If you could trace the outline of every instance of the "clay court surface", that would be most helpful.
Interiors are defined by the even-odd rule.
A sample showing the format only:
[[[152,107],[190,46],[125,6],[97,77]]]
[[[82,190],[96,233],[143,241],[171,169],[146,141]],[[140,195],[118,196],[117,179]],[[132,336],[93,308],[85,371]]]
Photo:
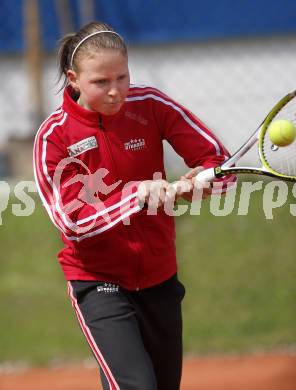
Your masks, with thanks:
[[[216,358],[187,358],[184,363],[183,378],[181,389],[186,390],[278,390],[296,390],[296,355],[282,354],[275,355],[262,355],[238,357]],[[17,372],[9,371],[0,373],[0,390],[100,390],[101,388],[98,383],[97,370],[94,366],[90,367],[83,365],[78,365],[47,369],[28,369]]]

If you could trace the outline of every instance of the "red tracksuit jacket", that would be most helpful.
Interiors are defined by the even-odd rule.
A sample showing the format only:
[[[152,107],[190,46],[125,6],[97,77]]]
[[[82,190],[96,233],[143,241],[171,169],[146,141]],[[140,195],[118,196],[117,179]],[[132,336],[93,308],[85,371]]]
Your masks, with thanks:
[[[116,283],[130,290],[142,289],[160,283],[176,273],[177,267],[176,263],[174,218],[159,209],[156,215],[147,215],[147,210],[139,205],[137,198],[137,187],[142,180],[150,180],[156,172],[160,172],[165,179],[163,156],[163,140],[167,140],[179,155],[183,157],[189,168],[201,165],[208,167],[216,166],[228,156],[227,152],[214,135],[193,114],[159,91],[149,87],[132,85],[125,103],[118,114],[111,116],[103,116],[96,112],[89,111],[80,106],[72,99],[70,86],[65,89],[63,104],[41,125],[36,136],[34,147],[34,170],[38,191],[45,207],[53,223],[60,229],[65,246],[58,255],[59,260],[67,280],[98,280]]]

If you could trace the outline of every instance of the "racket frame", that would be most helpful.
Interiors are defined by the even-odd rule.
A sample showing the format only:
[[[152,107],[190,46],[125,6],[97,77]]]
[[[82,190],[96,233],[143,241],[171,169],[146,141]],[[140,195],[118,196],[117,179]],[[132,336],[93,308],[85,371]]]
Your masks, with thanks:
[[[274,118],[286,104],[296,96],[296,89],[282,98],[274,107],[265,118],[261,124],[247,141],[228,159],[220,166],[207,169],[201,172],[196,176],[196,180],[205,182],[206,181],[210,181],[232,174],[254,174],[263,175],[280,178],[280,179],[288,181],[296,181],[296,177],[291,177],[277,172],[270,167],[263,154],[263,143],[266,132],[269,125]],[[252,167],[235,167],[234,164],[252,148],[258,141],[258,147],[259,157],[262,164],[262,168]]]

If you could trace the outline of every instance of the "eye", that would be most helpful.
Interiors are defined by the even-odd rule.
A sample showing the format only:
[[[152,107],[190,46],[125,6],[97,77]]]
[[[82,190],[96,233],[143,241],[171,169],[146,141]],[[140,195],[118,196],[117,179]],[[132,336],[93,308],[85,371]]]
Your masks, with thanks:
[[[120,75],[118,78],[118,81],[121,81],[126,79],[127,75],[126,74],[122,74],[124,75]]]
[[[94,80],[93,83],[98,85],[101,86],[107,85],[108,81],[107,79],[97,79],[99,80]]]

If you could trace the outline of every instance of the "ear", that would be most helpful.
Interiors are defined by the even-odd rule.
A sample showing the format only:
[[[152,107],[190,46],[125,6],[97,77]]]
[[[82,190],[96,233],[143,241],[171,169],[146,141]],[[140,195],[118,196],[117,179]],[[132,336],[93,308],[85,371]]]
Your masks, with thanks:
[[[77,73],[73,70],[68,70],[67,72],[67,76],[69,83],[72,87],[74,90],[79,91],[78,80]]]

